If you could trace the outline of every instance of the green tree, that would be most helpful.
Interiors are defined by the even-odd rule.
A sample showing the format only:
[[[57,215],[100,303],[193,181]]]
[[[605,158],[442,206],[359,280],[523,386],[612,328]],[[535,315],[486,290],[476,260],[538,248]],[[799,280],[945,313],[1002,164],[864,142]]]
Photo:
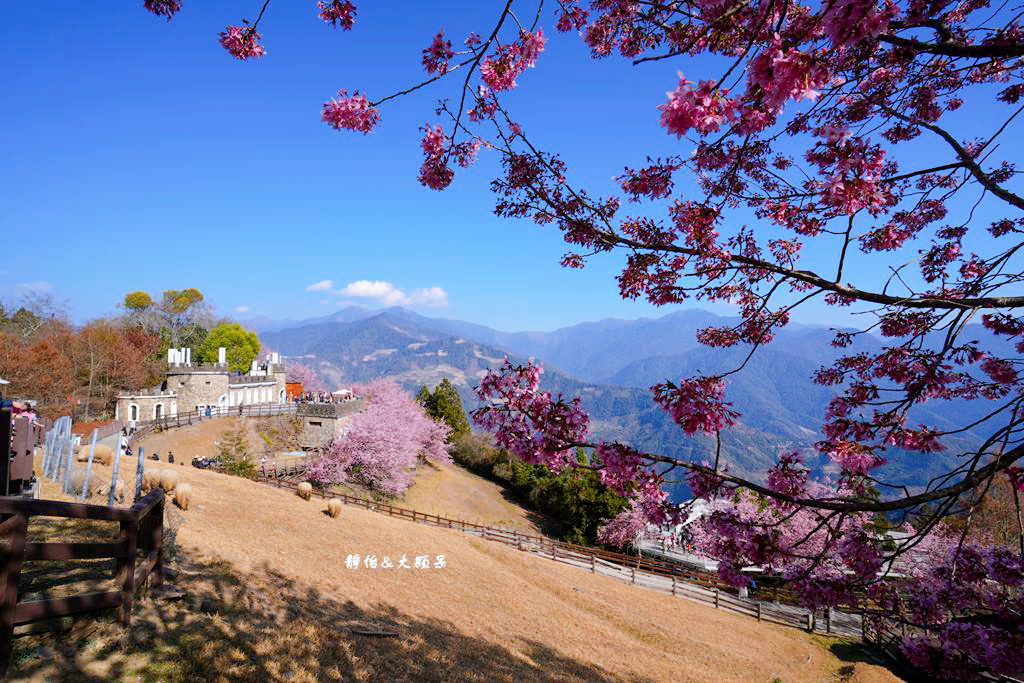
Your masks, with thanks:
[[[470,427],[458,392],[448,379],[444,379],[431,393],[424,385],[416,396],[417,401],[423,405],[428,415],[435,420],[444,421],[452,430],[449,439],[453,443],[465,435],[470,434]]]
[[[246,427],[243,421],[239,420],[236,425],[223,431],[220,436],[218,456],[223,472],[227,474],[253,479],[257,472],[257,466],[250,458]]]
[[[223,324],[211,330],[197,350],[196,355],[201,362],[216,363],[218,359],[218,347],[225,347],[230,371],[245,373],[249,368],[252,361],[259,353],[261,346],[256,333],[248,331],[237,324]]]

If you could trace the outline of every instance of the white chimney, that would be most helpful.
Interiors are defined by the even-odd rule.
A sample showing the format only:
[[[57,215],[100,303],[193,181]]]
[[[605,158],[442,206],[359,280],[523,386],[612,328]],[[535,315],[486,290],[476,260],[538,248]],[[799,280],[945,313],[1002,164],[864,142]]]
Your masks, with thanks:
[[[175,349],[169,348],[167,352],[167,361],[169,365],[175,363]]]
[[[190,348],[186,348],[184,349],[185,355],[185,364],[187,365],[191,365],[191,350]]]
[[[248,374],[253,375],[257,374],[256,373],[257,367],[257,361],[254,359],[251,364],[250,373]]]
[[[218,364],[226,364],[226,347],[218,347]]]

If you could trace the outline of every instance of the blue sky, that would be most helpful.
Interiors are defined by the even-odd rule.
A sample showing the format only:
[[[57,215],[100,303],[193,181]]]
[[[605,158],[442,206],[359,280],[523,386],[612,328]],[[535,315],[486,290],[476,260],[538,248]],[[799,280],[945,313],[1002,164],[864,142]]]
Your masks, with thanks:
[[[188,0],[171,23],[147,13],[138,2],[98,2],[74,12],[57,12],[47,3],[5,3],[0,9],[0,74],[6,87],[0,125],[0,224],[16,257],[0,263],[0,300],[11,301],[28,289],[49,291],[78,321],[112,312],[126,291],[196,287],[225,315],[301,318],[325,314],[344,305],[407,304],[425,314],[465,319],[503,329],[551,329],[589,319],[659,315],[672,310],[620,299],[613,277],[622,266],[621,254],[598,258],[583,272],[560,268],[565,246],[557,230],[495,219],[489,184],[496,171],[495,159],[487,154],[441,194],[418,185],[420,125],[438,120],[433,111],[437,98],[456,91],[445,84],[384,105],[382,125],[370,136],[335,132],[319,121],[321,104],[340,88],[361,89],[374,99],[422,79],[420,53],[441,26],[454,41],[489,26],[497,9],[486,3],[360,2],[355,31],[333,30],[316,17],[315,1],[272,1],[260,28],[269,55],[259,60],[237,62],[218,45],[217,32],[257,13],[261,3]],[[593,63],[579,36],[556,34],[546,13],[547,50],[506,101],[533,140],[564,155],[576,182],[601,192],[626,165],[642,165],[646,156],[688,153],[693,144],[670,137],[659,127],[656,107],[676,84],[679,64],[668,61],[633,67],[620,58]],[[805,322],[833,321],[835,314],[813,305],[795,318]]]

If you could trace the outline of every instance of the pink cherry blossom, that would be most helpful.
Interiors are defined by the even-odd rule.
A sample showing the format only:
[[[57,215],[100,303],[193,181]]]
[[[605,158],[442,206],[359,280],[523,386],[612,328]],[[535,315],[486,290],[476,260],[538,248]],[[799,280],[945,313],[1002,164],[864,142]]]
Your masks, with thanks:
[[[145,0],[144,5],[147,10],[158,16],[166,16],[169,22],[181,8],[181,4],[180,0]]]
[[[226,31],[220,33],[220,43],[227,51],[240,60],[262,57],[266,54],[264,47],[257,42],[263,37],[251,27],[228,26]]]
[[[325,22],[336,28],[340,22],[342,30],[351,30],[354,25],[354,21],[357,13],[356,8],[353,3],[347,0],[333,0],[327,3],[320,1],[317,4],[320,10],[319,17]]]
[[[431,44],[427,49],[423,50],[423,57],[422,62],[425,68],[428,73],[438,73],[442,75],[447,73],[449,61],[454,54],[452,47],[451,41],[445,39],[443,29],[434,38]]]
[[[330,100],[323,105],[322,120],[336,130],[347,129],[364,133],[369,133],[380,121],[380,112],[371,106],[365,96],[356,91],[352,96],[348,96],[347,90],[339,90],[338,98]]]

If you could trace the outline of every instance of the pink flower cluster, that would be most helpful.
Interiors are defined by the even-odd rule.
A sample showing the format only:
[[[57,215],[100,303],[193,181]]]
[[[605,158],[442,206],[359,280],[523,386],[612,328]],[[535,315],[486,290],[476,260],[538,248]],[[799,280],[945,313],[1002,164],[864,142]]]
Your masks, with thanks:
[[[718,130],[736,117],[737,111],[736,104],[726,96],[727,91],[717,89],[712,81],[702,81],[696,89],[680,73],[680,83],[676,90],[668,93],[668,101],[659,107],[661,125],[679,138],[692,129],[702,135]]]
[[[543,51],[546,40],[541,28],[534,33],[522,31],[519,40],[515,43],[501,47],[493,57],[485,58],[480,65],[481,77],[486,84],[495,92],[513,89],[517,85],[516,78],[527,68],[534,66],[539,55]]]
[[[420,170],[419,179],[424,186],[437,190],[444,190],[451,182],[455,172],[447,165],[449,158],[454,157],[456,161],[461,167],[465,168],[472,164],[476,157],[480,144],[477,139],[467,142],[462,142],[448,147],[448,140],[439,125],[432,127],[428,125],[421,129],[424,133],[421,143],[425,158]]]
[[[831,444],[827,454],[832,461],[840,465],[844,474],[862,476],[869,474],[874,469],[884,464],[885,460],[877,455],[869,448],[865,447],[858,443],[846,441],[840,441]]]
[[[447,187],[451,182],[455,172],[447,164],[444,155],[447,139],[439,125],[432,128],[428,126],[424,127],[424,135],[421,144],[425,155],[425,159],[420,169],[419,178],[421,184],[432,189],[441,190]]]
[[[784,49],[777,36],[775,41],[750,63],[749,72],[750,90],[760,89],[761,97],[761,108],[772,114],[779,112],[788,100],[815,100],[819,97],[821,89],[829,82],[831,75],[826,67],[823,55],[805,53],[793,48]]]
[[[226,31],[220,33],[220,43],[227,51],[240,60],[265,56],[266,52],[263,46],[257,42],[263,37],[251,27],[228,26]]]
[[[601,526],[598,530],[597,539],[602,543],[621,548],[637,545],[639,540],[653,537],[654,528],[638,501],[634,500],[629,507]]]
[[[447,73],[449,61],[454,54],[452,47],[451,41],[445,39],[443,29],[433,39],[432,43],[428,48],[423,50],[423,55],[422,62],[425,68],[428,73],[438,73],[442,75]]]
[[[347,91],[343,89],[338,92],[338,97],[327,102],[323,105],[322,120],[337,130],[346,129],[361,132],[365,134],[370,132],[380,121],[380,112],[371,106],[365,96],[361,95],[356,91],[352,96],[348,96]]]
[[[168,21],[172,20],[173,15],[182,9],[180,0],[145,0],[144,5],[147,10],[158,16],[166,16]]]
[[[864,40],[873,40],[888,29],[889,24],[895,13],[895,8],[883,10],[879,8],[876,0],[831,0],[823,4],[826,9],[822,16],[822,29],[827,34],[835,48],[847,47]]]
[[[340,22],[342,30],[352,30],[357,12],[353,3],[347,0],[333,0],[327,4],[321,1],[317,3],[320,10],[319,17],[325,22],[336,28]]]
[[[682,380],[679,385],[669,382],[652,387],[655,401],[670,414],[688,436],[699,432],[714,433],[732,426],[739,414],[729,408],[732,404],[724,401],[725,380],[717,376],[698,377]]]
[[[637,170],[626,168],[624,174],[618,180],[623,190],[635,199],[641,196],[645,196],[652,199],[665,198],[671,195],[672,187],[672,173],[679,167],[675,164],[658,163],[643,169]]]
[[[512,364],[507,358],[499,371],[488,371],[474,392],[484,405],[471,413],[475,422],[494,433],[498,444],[510,450],[527,463],[544,464],[558,472],[574,463],[572,449],[586,437],[589,421],[587,414],[583,411],[578,397],[567,403],[561,397],[553,398],[551,393],[540,389],[540,378],[544,369],[530,361],[525,366]]]

